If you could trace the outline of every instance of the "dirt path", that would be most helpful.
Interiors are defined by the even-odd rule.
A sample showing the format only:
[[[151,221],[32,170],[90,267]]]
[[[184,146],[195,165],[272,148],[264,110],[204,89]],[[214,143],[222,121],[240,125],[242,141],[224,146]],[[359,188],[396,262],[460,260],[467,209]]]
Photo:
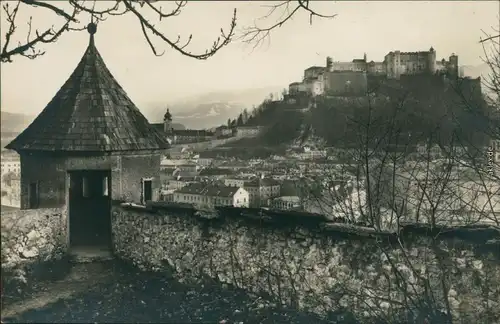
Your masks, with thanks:
[[[7,306],[2,309],[2,318],[15,317],[25,312],[42,308],[59,300],[69,299],[76,295],[89,290],[98,285],[109,281],[113,276],[113,269],[109,260],[105,262],[85,263],[79,263],[74,265],[67,276],[61,280],[43,285],[40,290],[35,292],[29,299],[12,304]]]
[[[236,323],[240,324],[255,323],[329,323],[315,315],[289,310],[278,309],[272,304],[262,299],[249,296],[245,291],[216,284],[190,286],[182,284],[162,274],[141,272],[114,261],[101,261],[91,263],[75,264],[64,279],[43,285],[28,299],[5,307],[2,311],[2,323],[9,323],[171,323]]]

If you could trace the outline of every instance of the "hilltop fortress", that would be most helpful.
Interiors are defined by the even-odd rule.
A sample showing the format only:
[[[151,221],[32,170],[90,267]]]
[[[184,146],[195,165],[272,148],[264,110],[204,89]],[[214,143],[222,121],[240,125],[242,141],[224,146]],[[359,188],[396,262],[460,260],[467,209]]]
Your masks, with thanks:
[[[406,52],[396,51],[392,51],[387,54],[382,62],[368,61],[366,53],[362,59],[354,59],[350,62],[334,62],[331,56],[326,58],[326,66],[314,66],[307,68],[304,72],[304,77],[302,82],[294,82],[289,85],[289,92],[291,95],[301,93],[309,94],[314,97],[322,94],[333,95],[345,95],[343,94],[359,95],[365,93],[368,87],[368,79],[371,77],[380,77],[386,79],[391,79],[398,80],[403,76],[432,75],[441,75],[453,80],[462,77],[461,72],[458,66],[458,56],[453,53],[448,59],[436,60],[436,52],[432,46],[428,51]]]

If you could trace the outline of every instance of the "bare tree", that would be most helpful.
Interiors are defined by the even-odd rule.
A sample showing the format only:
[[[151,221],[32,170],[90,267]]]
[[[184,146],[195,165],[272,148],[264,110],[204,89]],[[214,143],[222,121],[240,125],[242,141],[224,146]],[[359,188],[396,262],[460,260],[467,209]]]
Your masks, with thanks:
[[[371,253],[383,259],[374,281],[339,282],[332,288],[331,299],[336,307],[350,307],[360,319],[368,315],[384,323],[460,323],[467,320],[494,322],[500,320],[500,315],[493,301],[499,298],[500,290],[488,287],[488,274],[478,269],[490,261],[478,260],[469,269],[465,249],[444,242],[441,237],[448,232],[464,226],[488,226],[494,231],[500,231],[500,182],[497,174],[487,172],[484,161],[485,147],[490,139],[499,139],[494,117],[494,107],[482,108],[483,103],[460,91],[460,80],[448,81],[434,77],[445,88],[457,91],[434,91],[427,88],[378,89],[359,98],[332,98],[320,100],[307,113],[310,121],[322,137],[330,135],[329,142],[335,147],[324,157],[332,160],[327,163],[308,161],[309,172],[303,171],[303,177],[297,182],[309,206],[313,205],[331,221],[326,227],[341,227],[362,234],[396,233],[396,239],[390,243],[377,241]],[[432,234],[418,243],[418,249],[403,231],[409,226],[421,226]],[[469,286],[463,288],[456,277],[460,275],[469,278]],[[488,127],[482,128],[467,120],[486,121]],[[491,259],[492,273],[497,273],[498,262]],[[482,305],[473,311],[463,304]],[[491,79],[488,84],[498,84],[498,80]],[[491,66],[497,66],[490,55]],[[379,262],[371,257],[369,264]],[[498,36],[487,39],[492,43]],[[482,279],[474,281],[478,273]]]
[[[488,33],[483,31],[484,37],[479,41],[483,45],[484,59],[483,57],[484,62],[488,65],[490,69],[490,73],[486,80],[485,80],[483,84],[487,90],[497,98],[491,98],[493,102],[498,102],[499,98],[500,90],[500,26],[492,28],[492,32]]]
[[[236,9],[235,9],[227,30],[221,28],[219,36],[205,52],[195,53],[189,50],[193,35],[183,38],[179,35],[173,36],[162,30],[160,24],[165,20],[178,17],[189,1],[164,2],[151,0],[132,0],[98,1],[71,0],[67,2],[45,2],[36,0],[2,1],[2,18],[6,25],[3,44],[1,47],[0,58],[1,63],[11,62],[14,56],[23,56],[33,60],[46,52],[40,48],[41,45],[57,42],[61,35],[68,32],[84,30],[90,17],[97,23],[109,18],[115,19],[119,16],[129,15],[135,17],[145,39],[155,56],[161,56],[166,51],[160,51],[156,43],[165,44],[182,55],[201,60],[208,59],[232,41],[236,33]],[[276,9],[284,8],[288,11],[290,6],[296,2],[296,8],[285,17],[272,26],[263,29],[256,27],[246,28],[244,34],[245,41],[254,41],[259,43],[271,34],[272,30],[281,26],[300,10],[308,12],[310,16],[327,17],[312,10],[308,0],[288,0],[276,5]],[[48,11],[54,14],[54,18],[60,18],[60,24],[40,30],[32,28],[33,17],[29,17],[28,22],[22,21],[18,13],[31,8],[35,8],[41,12]],[[29,27],[24,41],[14,43],[14,38],[20,39],[21,35],[16,35],[17,28],[26,22]],[[247,38],[255,33],[255,37]]]
[[[240,39],[249,44],[252,44],[255,48],[263,44],[267,40],[269,40],[272,31],[283,26],[287,22],[292,19],[297,13],[302,12],[306,13],[309,18],[309,23],[312,24],[314,17],[323,18],[333,18],[337,16],[336,14],[324,14],[319,12],[312,8],[312,1],[308,0],[298,0],[294,1],[287,0],[274,4],[265,5],[270,8],[269,9],[266,15],[258,20],[265,20],[269,19],[273,22],[265,24],[267,23],[265,21],[262,27],[256,20],[255,25],[244,28]]]

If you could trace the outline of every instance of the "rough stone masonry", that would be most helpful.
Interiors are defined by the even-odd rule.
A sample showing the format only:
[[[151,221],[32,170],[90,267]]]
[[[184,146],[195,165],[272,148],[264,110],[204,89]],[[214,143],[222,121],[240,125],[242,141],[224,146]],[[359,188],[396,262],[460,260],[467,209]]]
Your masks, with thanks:
[[[186,213],[175,212],[162,209],[154,211],[134,207],[116,206],[113,211],[114,250],[118,256],[131,262],[143,269],[172,272],[180,281],[198,281],[210,278],[245,289],[258,294],[265,294],[285,305],[325,314],[332,310],[347,309],[359,316],[371,316],[386,317],[402,308],[408,309],[424,300],[432,300],[440,309],[449,310],[452,316],[464,320],[474,320],[486,323],[499,318],[500,306],[500,271],[498,253],[481,251],[478,244],[474,245],[457,239],[442,240],[436,244],[430,245],[430,240],[420,238],[400,246],[396,243],[386,244],[373,239],[348,239],[331,232],[318,233],[304,228],[277,228],[270,225],[252,224],[242,219],[223,219],[210,223]]]
[[[24,280],[24,270],[27,266],[37,263],[57,259],[63,256],[67,250],[66,221],[64,208],[46,208],[44,209],[20,210],[14,210],[1,213],[1,257],[2,273],[4,277],[6,273],[16,273],[17,279]]]

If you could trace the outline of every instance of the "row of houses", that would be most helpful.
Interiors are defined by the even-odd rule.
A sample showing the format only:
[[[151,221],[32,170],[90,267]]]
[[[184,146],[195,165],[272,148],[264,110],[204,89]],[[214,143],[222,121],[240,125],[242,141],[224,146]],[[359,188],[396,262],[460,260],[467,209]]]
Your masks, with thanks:
[[[197,176],[186,176],[170,179],[165,181],[162,200],[164,200],[182,203],[204,203],[222,206],[256,207],[267,206],[270,199],[280,196],[280,183],[274,179],[268,178],[261,178],[227,177],[220,179],[215,179],[211,176],[195,175]],[[233,201],[230,195],[239,195],[246,198],[239,201]],[[237,190],[242,188],[242,192]]]
[[[162,200],[177,203],[190,204],[196,206],[219,207],[225,206],[249,208],[250,207],[261,207],[266,206],[272,209],[284,210],[303,211],[328,215],[333,217],[334,209],[339,202],[345,200],[350,192],[349,187],[338,185],[327,190],[323,190],[320,194],[316,195],[307,192],[295,193],[295,195],[282,195],[280,192],[279,184],[271,181],[266,184],[258,186],[256,182],[253,181],[249,182],[245,182],[243,187],[235,185],[229,186],[222,183],[208,183],[194,182],[187,184],[181,188],[176,190],[164,190]]]
[[[2,176],[9,173],[13,173],[17,175],[20,175],[21,168],[20,159],[19,155],[15,152],[9,151],[5,150],[7,151],[2,151],[1,156],[1,174]]]

